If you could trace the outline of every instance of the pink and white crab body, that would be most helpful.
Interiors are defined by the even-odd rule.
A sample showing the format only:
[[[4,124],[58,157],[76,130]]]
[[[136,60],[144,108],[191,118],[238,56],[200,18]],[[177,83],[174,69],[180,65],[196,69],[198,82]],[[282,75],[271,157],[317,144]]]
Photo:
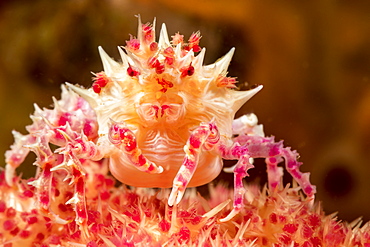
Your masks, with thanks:
[[[204,66],[203,61],[206,50],[199,47],[200,32],[192,34],[188,42],[184,42],[183,36],[177,33],[169,39],[165,25],[163,23],[158,42],[155,41],[154,26],[139,23],[138,37],[130,39],[125,47],[119,47],[122,63],[115,62],[99,46],[99,51],[103,62],[104,72],[97,73],[92,87],[88,90],[67,83],[70,90],[63,88],[62,100],[55,101],[55,109],[43,111],[37,107],[33,119],[35,123],[27,128],[30,134],[24,135],[14,132],[16,141],[11,150],[6,153],[7,169],[7,180],[10,184],[15,169],[31,149],[39,156],[36,164],[44,171],[33,184],[41,190],[48,190],[42,187],[50,180],[50,172],[62,169],[68,171],[71,184],[76,184],[75,197],[68,202],[76,205],[76,209],[80,222],[84,218],[82,205],[84,190],[81,185],[84,180],[83,163],[87,160],[97,161],[103,159],[109,160],[109,168],[114,177],[128,185],[139,187],[173,188],[168,200],[170,206],[180,202],[186,188],[202,185],[210,182],[220,173],[223,167],[222,159],[237,159],[237,164],[233,168],[235,183],[234,210],[223,220],[229,220],[242,208],[244,191],[242,180],[253,166],[251,162],[253,158],[266,158],[269,186],[277,189],[282,176],[282,168],[277,166],[281,161],[285,160],[287,170],[299,184],[306,195],[313,197],[316,188],[309,182],[309,174],[300,172],[296,153],[270,137],[264,137],[262,126],[257,124],[257,118],[253,113],[234,120],[236,111],[249,99],[260,90],[262,86],[246,91],[235,91],[235,78],[227,77],[227,71],[234,49],[213,64]],[[50,143],[59,146],[53,153],[46,145]],[[55,161],[55,152],[62,155],[61,161]]]

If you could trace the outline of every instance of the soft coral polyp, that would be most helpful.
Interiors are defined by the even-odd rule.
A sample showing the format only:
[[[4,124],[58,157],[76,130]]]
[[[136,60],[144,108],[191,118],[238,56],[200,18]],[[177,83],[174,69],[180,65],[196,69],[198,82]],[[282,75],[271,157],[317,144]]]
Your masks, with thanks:
[[[57,197],[51,198],[50,206],[53,210],[48,212],[36,205],[37,197],[25,198],[20,186],[9,187],[4,185],[0,185],[1,196],[0,203],[0,226],[3,230],[0,236],[0,243],[15,246],[22,244],[33,244],[38,246],[56,244],[64,246],[69,243],[91,246],[113,246],[117,244],[124,246],[160,246],[165,243],[175,245],[185,244],[189,246],[285,246],[289,245],[310,247],[327,245],[334,242],[336,246],[347,247],[370,244],[370,224],[366,224],[361,228],[357,227],[353,229],[347,224],[338,222],[332,217],[324,215],[319,206],[309,207],[309,202],[296,193],[296,188],[289,188],[279,191],[270,192],[266,190],[259,192],[249,187],[248,197],[252,201],[231,221],[225,222],[218,221],[231,209],[231,205],[226,204],[213,212],[204,214],[214,204],[223,204],[223,199],[219,196],[226,191],[224,187],[218,186],[212,189],[211,198],[206,200],[192,191],[185,195],[184,200],[178,206],[170,208],[167,203],[166,191],[156,191],[149,189],[129,189],[125,186],[112,187],[113,178],[104,173],[98,173],[99,183],[86,183],[86,190],[97,191],[86,198],[86,209],[87,221],[85,226],[74,221],[76,213],[72,210],[61,209],[58,205],[63,201],[67,201],[74,192],[73,187],[59,181],[63,176],[63,172],[57,172],[53,175],[57,181],[55,185],[62,193]],[[104,187],[108,189],[103,193],[109,193],[109,197],[104,200],[95,193],[100,193],[98,189]],[[8,195],[12,195],[14,208],[9,204]],[[59,214],[60,218],[56,217],[55,213]]]

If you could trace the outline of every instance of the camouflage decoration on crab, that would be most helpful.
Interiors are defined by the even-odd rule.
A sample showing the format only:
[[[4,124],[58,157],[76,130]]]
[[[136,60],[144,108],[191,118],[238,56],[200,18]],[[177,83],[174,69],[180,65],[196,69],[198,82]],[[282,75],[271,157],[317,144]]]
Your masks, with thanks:
[[[35,163],[40,169],[37,178],[32,183],[39,191],[39,203],[44,210],[50,210],[53,171],[66,170],[66,181],[75,186],[75,194],[67,203],[75,205],[77,223],[82,224],[86,221],[85,188],[84,184],[86,180],[84,165],[89,162],[108,161],[111,173],[120,181],[130,186],[143,187],[172,188],[168,201],[170,206],[180,202],[187,187],[199,186],[210,182],[220,173],[223,166],[222,159],[238,160],[236,165],[231,169],[234,173],[234,208],[223,221],[229,220],[239,212],[243,205],[243,196],[245,192],[242,180],[248,173],[248,169],[253,168],[253,158],[265,158],[267,164],[268,182],[271,189],[278,188],[283,174],[282,168],[277,165],[283,161],[287,170],[301,187],[306,195],[313,198],[316,188],[309,182],[309,173],[303,173],[298,170],[301,163],[297,161],[298,154],[289,148],[283,146],[282,142],[275,142],[273,137],[264,137],[262,126],[257,124],[257,117],[253,114],[246,115],[234,120],[235,113],[243,104],[260,90],[262,86],[246,91],[236,91],[235,78],[227,76],[227,71],[234,49],[213,64],[204,66],[205,48],[201,49],[198,43],[201,37],[199,32],[193,33],[186,43],[179,32],[169,39],[165,25],[163,23],[158,42],[155,41],[155,24],[142,24],[139,18],[138,38],[131,37],[125,47],[118,47],[123,63],[114,62],[99,46],[99,50],[105,72],[96,73],[92,88],[86,89],[66,83],[70,89],[62,88],[62,99],[58,101],[54,99],[54,110],[42,109],[37,107],[33,116],[33,124],[27,127],[29,134],[22,135],[14,131],[15,141],[11,149],[6,154],[6,181],[11,186],[15,170],[23,161],[30,150],[36,153],[37,159]],[[57,146],[57,150],[51,150],[50,144]]]

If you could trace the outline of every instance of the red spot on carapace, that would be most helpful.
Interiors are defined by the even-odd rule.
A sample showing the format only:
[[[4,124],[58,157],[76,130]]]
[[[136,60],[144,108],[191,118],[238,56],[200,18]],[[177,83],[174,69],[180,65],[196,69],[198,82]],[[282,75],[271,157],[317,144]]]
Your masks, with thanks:
[[[126,41],[127,49],[131,50],[132,51],[138,51],[136,50],[140,49],[140,41],[137,39],[132,37],[134,36],[130,35],[130,40],[128,41]]]
[[[98,94],[101,92],[101,87],[97,84],[94,83],[92,86],[94,92]]]
[[[106,72],[99,72],[101,73],[97,73],[95,78],[94,79],[95,83],[96,83],[102,87],[104,87],[112,80],[104,73]]]
[[[149,61],[147,62],[149,67],[151,68],[155,68],[160,64],[159,60],[155,57],[151,57],[147,60]]]
[[[12,220],[8,219],[10,220],[5,220],[3,223],[3,228],[5,231],[9,231],[13,229],[16,225],[14,220]]]
[[[156,73],[158,74],[162,74],[165,70],[165,68],[164,64],[160,63],[155,69],[156,69]]]
[[[154,38],[155,38],[154,35],[154,31],[152,25],[149,23],[145,24],[143,24],[142,27],[143,36],[146,43],[150,43],[153,42]]]
[[[1,200],[0,201],[0,213],[5,212],[5,211],[7,208],[5,201]]]
[[[152,51],[156,51],[158,48],[158,43],[156,42],[152,42],[149,47],[150,47],[151,52]]]
[[[31,235],[31,232],[27,230],[22,230],[19,234],[20,238],[26,239],[27,238]]]
[[[130,77],[134,77],[139,75],[140,73],[139,71],[134,68],[130,65],[129,66],[127,69],[127,72]]]
[[[148,59],[148,65],[150,68],[154,68],[157,74],[162,74],[164,72],[165,68],[164,64],[162,64],[156,57],[152,57]]]
[[[163,78],[157,78],[157,83],[162,86],[162,89],[159,90],[164,93],[169,89],[167,88],[171,88],[175,85],[170,81],[166,80]]]
[[[93,78],[93,82],[94,80],[92,87],[94,92],[96,93],[100,93],[103,87],[104,88],[110,81],[111,83],[111,79],[104,73],[106,72],[100,72],[96,74],[95,73],[95,78]]]
[[[14,218],[16,216],[17,212],[13,207],[8,207],[5,213],[5,214],[7,218]]]
[[[194,33],[190,36],[190,37],[187,44],[184,44],[182,48],[184,49],[182,50],[188,51],[193,50],[193,52],[199,52],[201,50],[201,46],[200,48],[199,43],[201,36],[199,31]]]
[[[181,77],[190,76],[192,76],[193,75],[195,70],[191,63],[189,64],[191,65],[181,68],[180,72],[181,70]]]
[[[165,57],[164,63],[168,65],[172,65],[174,62],[174,55],[175,53],[173,48],[171,47],[167,47],[163,52],[163,54]]]

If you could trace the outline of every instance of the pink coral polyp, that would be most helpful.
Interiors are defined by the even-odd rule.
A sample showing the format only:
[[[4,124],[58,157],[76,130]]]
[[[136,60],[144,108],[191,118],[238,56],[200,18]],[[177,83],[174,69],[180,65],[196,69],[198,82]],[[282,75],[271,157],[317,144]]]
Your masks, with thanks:
[[[312,207],[309,199],[305,199],[297,192],[297,188],[287,188],[270,193],[266,188],[261,192],[254,187],[248,187],[247,195],[249,202],[233,220],[221,223],[219,220],[228,215],[232,208],[229,202],[233,192],[222,186],[210,187],[210,197],[207,201],[192,190],[187,193],[179,206],[173,207],[167,205],[167,190],[156,191],[151,189],[129,189],[125,186],[114,187],[114,179],[99,171],[107,169],[100,164],[87,164],[86,202],[86,225],[76,221],[76,209],[70,204],[63,203],[72,199],[74,192],[73,187],[64,182],[65,172],[54,172],[54,190],[48,211],[37,205],[37,196],[24,197],[22,193],[28,189],[33,191],[33,186],[25,184],[33,181],[16,178],[15,185],[11,187],[6,184],[2,172],[0,182],[0,242],[6,246],[51,246],[55,245],[68,246],[183,246],[297,246],[301,247],[316,246],[368,246],[370,242],[370,223],[360,228],[360,221],[349,224],[337,222],[335,216],[325,216],[319,206]]]

